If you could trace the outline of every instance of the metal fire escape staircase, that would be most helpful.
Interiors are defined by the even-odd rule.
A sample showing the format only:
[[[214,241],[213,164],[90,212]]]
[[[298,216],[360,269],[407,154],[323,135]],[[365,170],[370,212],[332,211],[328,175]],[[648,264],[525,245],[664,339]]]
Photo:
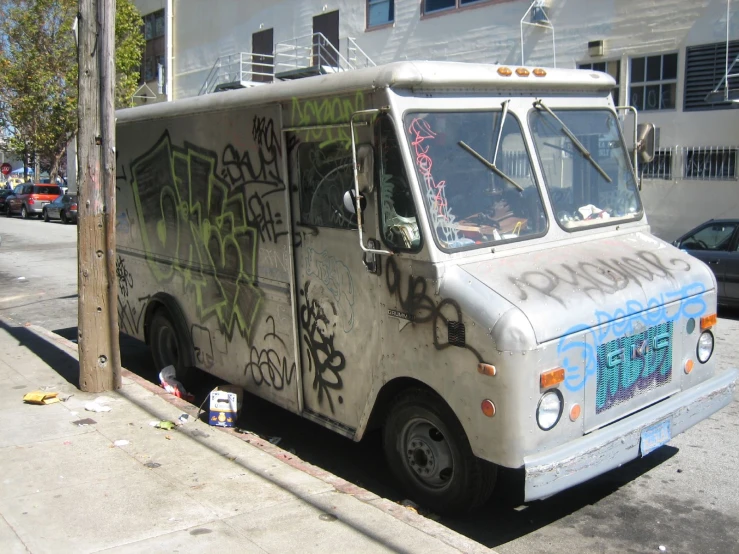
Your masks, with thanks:
[[[713,103],[730,102],[735,104],[739,104],[739,54],[735,55],[731,63],[730,48],[731,41],[730,38],[730,20],[731,12],[730,10],[731,0],[727,0],[726,25],[726,43],[725,66],[726,68],[724,76],[713,90],[706,96],[705,101]]]
[[[375,64],[351,37],[347,37],[339,41],[339,48],[335,47],[322,33],[313,33],[281,42],[275,44],[273,55],[250,52],[242,52],[220,57],[217,59],[200,90],[199,95],[226,90],[264,85],[279,80],[290,80],[375,66]]]

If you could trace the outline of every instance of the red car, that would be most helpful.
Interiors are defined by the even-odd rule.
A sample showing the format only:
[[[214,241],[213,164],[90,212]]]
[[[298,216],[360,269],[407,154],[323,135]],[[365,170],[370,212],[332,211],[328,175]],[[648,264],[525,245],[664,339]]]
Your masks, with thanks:
[[[36,183],[36,184],[27,183],[17,187],[13,195],[8,197],[6,201],[6,216],[10,217],[15,213],[19,213],[23,219],[27,219],[33,216],[42,217],[44,207],[50,203],[63,193],[58,185]]]

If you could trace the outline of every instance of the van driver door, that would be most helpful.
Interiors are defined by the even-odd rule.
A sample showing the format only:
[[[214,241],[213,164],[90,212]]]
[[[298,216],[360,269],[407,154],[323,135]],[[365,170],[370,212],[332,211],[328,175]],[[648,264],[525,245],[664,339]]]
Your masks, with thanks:
[[[289,158],[297,299],[297,322],[301,361],[304,415],[321,423],[349,437],[353,436],[361,418],[372,386],[374,369],[380,361],[379,334],[377,321],[380,280],[377,274],[367,271],[359,244],[356,215],[344,207],[344,193],[353,188],[353,164],[348,125],[345,133],[308,131],[296,134],[288,133],[287,144],[296,145],[290,149]],[[375,216],[364,217],[363,230],[365,239],[377,237]],[[372,195],[367,195],[366,215],[376,213]]]

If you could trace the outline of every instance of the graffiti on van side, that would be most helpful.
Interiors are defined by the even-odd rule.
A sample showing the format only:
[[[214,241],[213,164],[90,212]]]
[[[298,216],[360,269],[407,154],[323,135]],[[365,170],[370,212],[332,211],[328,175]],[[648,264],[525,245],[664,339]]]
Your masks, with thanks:
[[[411,123],[408,129],[415,156],[415,162],[418,172],[422,178],[424,190],[430,207],[429,212],[434,226],[440,239],[448,243],[459,239],[458,232],[454,225],[455,217],[451,212],[447,202],[445,188],[446,184],[444,180],[437,181],[432,174],[433,161],[429,153],[432,144],[436,137],[436,133],[431,128],[429,122],[423,119],[416,118]]]
[[[169,282],[176,274],[181,276],[187,293],[192,295],[200,323],[215,317],[223,333],[231,340],[235,332],[248,340],[262,296],[255,279],[258,233],[248,222],[244,187],[231,188],[217,173],[218,159],[215,153],[186,142],[183,148],[172,144],[166,131],[151,149],[131,164],[132,189],[147,263],[157,282]]]
[[[120,293],[124,298],[128,297],[129,291],[133,286],[133,275],[127,270],[124,259],[118,254],[116,261],[116,275]]]
[[[409,320],[414,324],[431,323],[433,331],[433,345],[439,351],[455,345],[449,343],[449,337],[444,341],[440,335],[442,328],[446,328],[448,333],[463,326],[463,313],[458,303],[452,299],[444,299],[437,303],[427,292],[428,288],[427,281],[423,277],[408,275],[404,286],[404,279],[394,258],[388,256],[385,270],[387,287],[390,295],[395,297],[400,312],[407,315]],[[461,347],[469,351],[482,363],[482,358],[478,351],[468,344]]]
[[[333,98],[315,99],[301,99],[294,97],[292,101],[292,112],[291,117],[292,125],[297,127],[304,126],[337,125],[343,123],[349,123],[352,114],[356,111],[365,110],[364,94],[359,90],[353,97],[344,97],[338,96]],[[320,147],[324,147],[330,144],[339,143],[347,148],[351,146],[350,127],[346,126],[333,127],[305,130],[306,140],[310,142],[320,141]]]
[[[123,298],[119,296],[117,309],[119,326],[121,332],[131,335],[138,335],[141,331],[141,325],[146,306],[151,296],[147,295],[139,298],[135,301],[126,297]]]
[[[281,159],[280,142],[271,119],[255,116],[252,123],[252,137],[257,149],[246,150],[241,153],[233,144],[227,144],[224,148],[221,158],[221,177],[234,187],[257,183],[281,186],[283,182],[280,175],[280,163]]]
[[[273,388],[278,391],[283,389],[291,384],[297,367],[294,361],[291,365],[287,356],[290,350],[280,336],[276,334],[275,319],[271,315],[266,318],[265,324],[268,329],[262,339],[262,349],[252,346],[250,352],[250,358],[245,368],[245,374],[250,373],[257,387],[262,385]]]
[[[638,285],[660,279],[676,283],[675,274],[690,271],[691,265],[686,259],[674,258],[664,261],[651,251],[636,252],[635,257],[626,256],[608,259],[602,258],[574,263],[563,263],[551,269],[528,271],[518,276],[509,276],[510,282],[518,288],[520,299],[526,301],[532,291],[556,301],[563,306],[567,306],[565,294],[573,288],[596,302],[602,301],[605,296],[613,294],[625,289],[632,283]]]
[[[344,332],[348,333],[354,327],[354,285],[351,274],[348,268],[341,260],[329,255],[326,250],[319,252],[307,246],[304,250],[305,257],[304,266],[307,277],[316,277],[332,295],[337,305]]]
[[[338,313],[334,304],[321,299],[314,298],[309,289],[311,282],[306,280],[305,287],[299,292],[302,298],[300,310],[300,322],[307,356],[307,370],[314,373],[313,389],[317,391],[317,398],[320,405],[326,397],[331,413],[335,411],[332,392],[343,389],[343,383],[340,372],[345,369],[346,361],[344,354],[337,349],[334,344],[336,320]],[[338,402],[343,404],[343,398],[338,395]]]
[[[128,210],[116,213],[116,223],[115,230],[117,235],[129,235],[131,231],[131,219]]]
[[[599,363],[598,354],[598,347],[610,341],[632,336],[646,331],[662,324],[699,317],[707,312],[708,308],[704,298],[701,294],[706,291],[703,283],[692,283],[672,292],[663,293],[644,302],[631,300],[611,312],[598,309],[594,314],[597,322],[595,326],[589,323],[577,325],[567,330],[558,343],[557,352],[561,367],[565,369],[565,387],[571,391],[579,391],[586,385],[587,381],[597,375]]]
[[[279,238],[288,234],[287,230],[279,231],[283,226],[282,216],[280,212],[273,213],[269,200],[265,198],[271,194],[283,192],[285,190],[282,186],[281,188],[262,194],[255,192],[248,198],[248,221],[257,230],[261,242],[277,243]]]

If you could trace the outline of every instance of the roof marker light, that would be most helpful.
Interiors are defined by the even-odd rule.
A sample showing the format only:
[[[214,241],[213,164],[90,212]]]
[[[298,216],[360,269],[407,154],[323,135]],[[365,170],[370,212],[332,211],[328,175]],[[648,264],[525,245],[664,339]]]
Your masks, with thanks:
[[[498,68],[497,73],[501,76],[508,77],[512,75],[512,70],[507,67],[503,66]]]
[[[545,77],[546,75],[547,74],[545,70],[541,68],[535,68],[533,71],[534,76],[539,77]]]
[[[520,77],[528,77],[530,73],[528,69],[521,67],[520,67],[515,70],[516,74]]]

